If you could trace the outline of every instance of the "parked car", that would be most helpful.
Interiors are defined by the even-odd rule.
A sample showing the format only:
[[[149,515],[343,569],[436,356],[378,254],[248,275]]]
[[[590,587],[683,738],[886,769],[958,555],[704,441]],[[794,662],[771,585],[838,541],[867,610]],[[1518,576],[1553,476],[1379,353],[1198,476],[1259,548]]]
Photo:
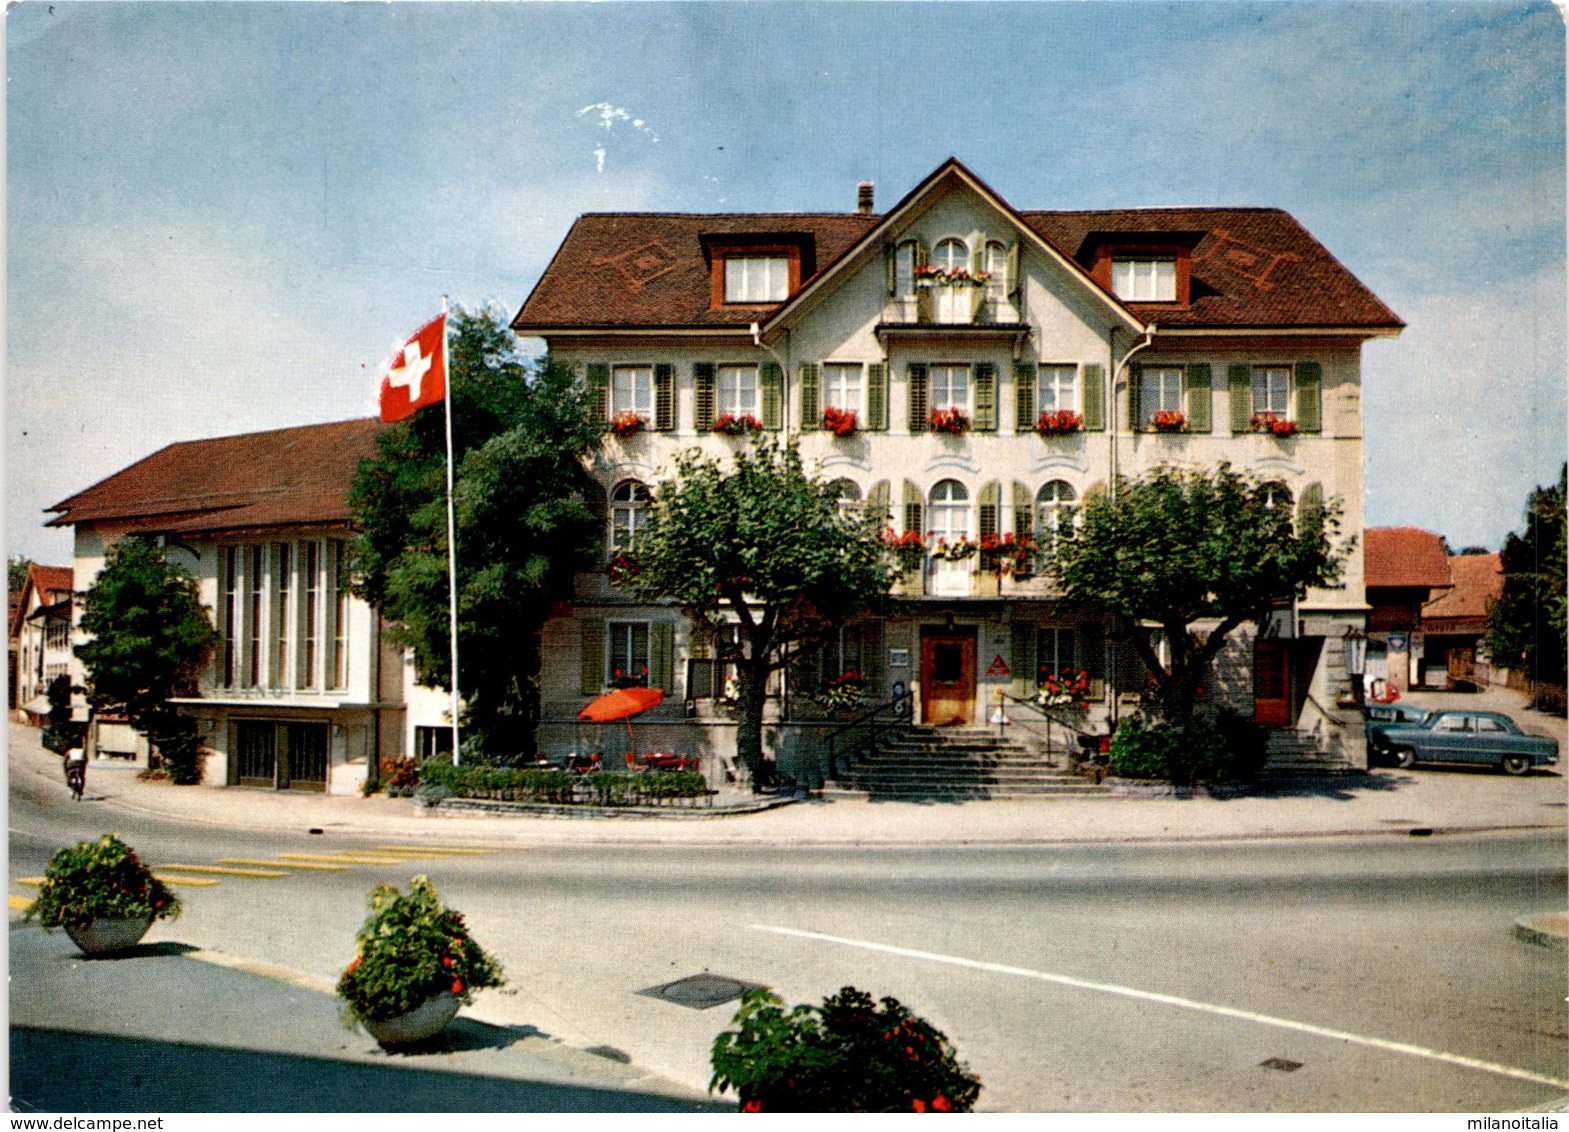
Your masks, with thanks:
[[[1373,730],[1376,725],[1393,723],[1395,724],[1418,723],[1425,718],[1427,712],[1423,709],[1407,705],[1393,704],[1387,705],[1365,704],[1363,710],[1365,721],[1364,725],[1365,735],[1370,746],[1373,744]]]
[[[1389,759],[1402,768],[1418,763],[1453,763],[1497,766],[1511,775],[1524,775],[1536,766],[1556,765],[1559,747],[1555,740],[1522,733],[1510,718],[1497,712],[1465,710],[1439,710],[1427,713],[1419,720],[1376,721],[1370,717],[1366,725],[1370,750]]]

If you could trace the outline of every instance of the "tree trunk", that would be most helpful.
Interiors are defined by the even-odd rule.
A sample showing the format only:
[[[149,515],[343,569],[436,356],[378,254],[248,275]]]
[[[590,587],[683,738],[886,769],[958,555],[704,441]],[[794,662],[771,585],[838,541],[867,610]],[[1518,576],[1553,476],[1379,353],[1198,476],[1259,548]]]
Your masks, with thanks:
[[[765,658],[762,662],[743,660],[737,663],[737,677],[739,688],[739,714],[736,736],[737,758],[750,774],[754,792],[761,792],[774,785],[774,777],[765,756],[762,740],[763,719],[769,668]]]

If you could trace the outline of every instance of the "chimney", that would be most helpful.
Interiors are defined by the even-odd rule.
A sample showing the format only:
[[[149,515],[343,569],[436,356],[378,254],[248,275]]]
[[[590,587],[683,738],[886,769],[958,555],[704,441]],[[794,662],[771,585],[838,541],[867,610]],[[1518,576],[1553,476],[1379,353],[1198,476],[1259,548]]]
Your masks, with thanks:
[[[869,215],[873,213],[874,197],[874,182],[864,181],[857,185],[857,210],[860,214]]]

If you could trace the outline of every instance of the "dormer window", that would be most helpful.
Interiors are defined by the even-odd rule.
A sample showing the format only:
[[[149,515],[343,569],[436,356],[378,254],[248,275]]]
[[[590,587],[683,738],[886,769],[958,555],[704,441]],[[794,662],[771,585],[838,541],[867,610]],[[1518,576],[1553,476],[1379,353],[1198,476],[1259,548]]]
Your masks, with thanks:
[[[732,255],[724,257],[724,301],[728,304],[775,303],[784,301],[788,297],[789,275],[789,257],[785,255]]]
[[[1125,301],[1146,302],[1177,302],[1177,260],[1175,256],[1115,256],[1112,262],[1112,289],[1117,298]]]

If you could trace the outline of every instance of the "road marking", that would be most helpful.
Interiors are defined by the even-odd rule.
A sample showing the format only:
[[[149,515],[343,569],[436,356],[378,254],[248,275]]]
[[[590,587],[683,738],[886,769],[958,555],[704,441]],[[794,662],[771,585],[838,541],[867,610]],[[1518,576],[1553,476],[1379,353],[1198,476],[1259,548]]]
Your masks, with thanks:
[[[1476,1059],[1412,1044],[1351,1033],[1292,1020],[1140,989],[1018,967],[957,957],[784,927],[754,924],[754,930],[839,944],[860,949],[1057,984],[1078,989],[1089,990],[1242,1020],[1441,1062],[1560,1089],[1569,1089],[1569,1081],[1524,1069]]]
[[[14,910],[25,911],[32,906],[34,902],[31,898],[8,894],[9,908]]]
[[[338,871],[343,871],[349,866],[342,864],[310,863],[305,862],[226,857],[221,859],[222,863],[228,864],[261,866],[266,867],[280,867],[292,870]]]
[[[346,854],[324,855],[279,853],[278,858],[284,862],[302,861],[307,862],[334,863],[339,865],[354,864],[384,864],[388,865],[401,863],[399,859],[387,857],[369,857]]]
[[[278,869],[240,868],[235,867],[209,866],[170,863],[158,867],[162,869],[176,870],[184,873],[207,874],[226,876],[264,878],[284,877],[290,875],[287,871]]]
[[[24,878],[16,878],[14,882],[20,885],[32,887],[40,887],[45,878],[41,877],[28,877]]]
[[[495,854],[496,850],[492,849],[482,849],[436,846],[417,847],[413,846],[397,846],[384,845],[373,847],[378,851],[403,853],[407,852],[430,853],[438,853],[444,855],[474,856]]]
[[[331,995],[336,993],[336,981],[295,971],[281,966],[226,955],[222,953],[204,949],[195,949],[181,953],[182,957],[278,980],[309,990]]]
[[[152,875],[157,879],[169,885],[189,887],[208,887],[220,885],[220,881],[214,879],[191,876],[181,876],[154,871]]]

